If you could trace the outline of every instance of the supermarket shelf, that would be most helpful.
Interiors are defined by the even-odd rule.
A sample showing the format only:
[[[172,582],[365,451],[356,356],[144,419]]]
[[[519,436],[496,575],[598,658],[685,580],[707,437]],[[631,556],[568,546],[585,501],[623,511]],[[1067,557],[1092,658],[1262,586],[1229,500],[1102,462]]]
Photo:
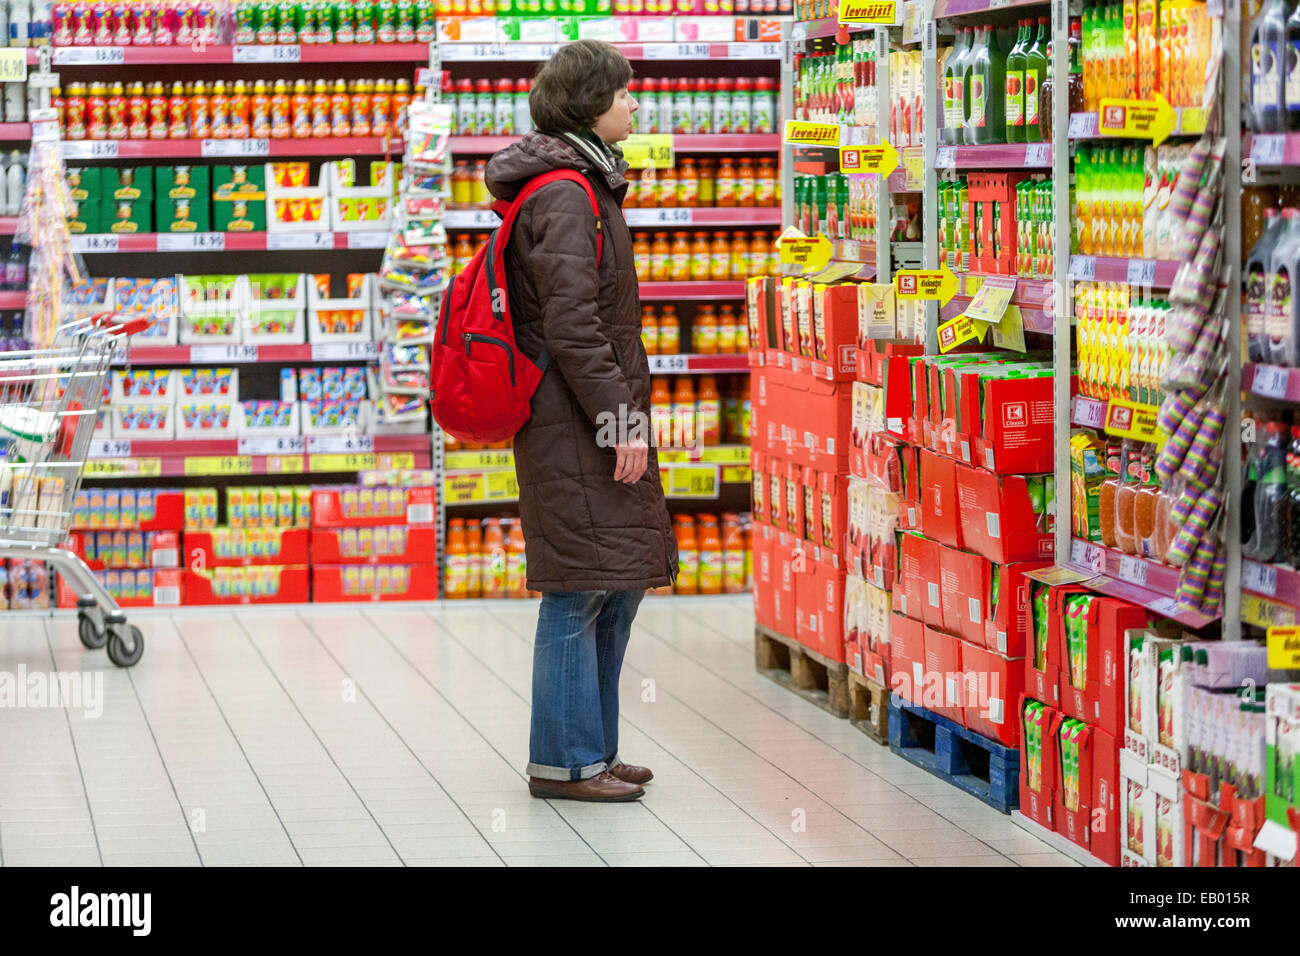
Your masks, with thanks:
[[[0,123],[0,141],[4,142],[29,141],[31,138],[31,123]]]
[[[174,252],[271,251],[309,250],[313,251],[383,249],[387,244],[391,231],[387,229],[346,232],[165,233],[113,234],[96,234],[72,236],[72,251],[83,253]]]
[[[650,374],[741,374],[750,372],[747,352],[739,354],[716,354],[712,355],[698,354],[648,355]]]
[[[685,153],[709,153],[777,152],[781,146],[780,136],[775,134],[679,134],[673,136],[675,151]],[[450,148],[453,154],[473,155],[485,155],[494,153],[519,140],[522,137],[502,136],[478,137],[454,136],[450,139]]]
[[[1016,290],[1011,302],[1022,307],[1043,308],[1052,294],[1052,281],[1027,278],[1017,278]],[[958,296],[970,297],[974,295],[982,281],[987,278],[1005,279],[1009,277],[978,273],[958,273]]]
[[[0,292],[0,310],[20,310],[25,308],[27,296],[25,291],[7,291],[5,292]]]
[[[1052,162],[1052,143],[1029,143],[1024,144],[975,145],[963,146],[941,146],[936,149],[935,169],[1050,169]]]
[[[728,208],[627,208],[623,209],[626,223],[633,228],[650,228],[661,226],[751,227],[755,226],[780,227],[782,210],[777,207]],[[493,229],[501,222],[493,211],[485,209],[447,210],[443,222],[447,229]]]
[[[216,45],[195,49],[189,46],[150,47],[144,46],[104,47],[54,47],[51,60],[55,67],[68,66],[109,67],[121,65],[266,63],[279,65],[295,63],[339,63],[428,62],[429,45],[424,43],[352,44],[325,44],[261,45],[244,46]],[[28,64],[38,63],[38,50],[32,49],[27,52]]]
[[[716,445],[686,449],[664,448],[657,450],[660,464],[706,463],[711,464],[748,466],[750,459],[750,449],[748,445]],[[466,473],[514,468],[513,452],[509,449],[486,449],[482,450],[448,450],[444,452],[445,465],[449,472]]]
[[[1024,331],[1047,335],[1054,334],[1054,320],[1052,315],[1040,307],[1034,307],[1013,302],[1020,310]],[[958,295],[940,308],[940,317],[942,321],[947,321],[961,315],[972,301],[970,296]]]
[[[935,19],[951,17],[984,14],[1004,9],[1040,6],[1047,6],[1047,0],[936,0],[933,13]]]
[[[866,24],[841,25],[837,16],[807,21],[796,21],[792,28],[791,39],[797,42],[808,39],[815,39],[836,36],[842,28],[850,34],[874,30],[873,26]]]
[[[1068,273],[1072,281],[1118,282],[1164,289],[1170,288],[1181,263],[1176,261],[1130,258],[1071,255]]]
[[[19,217],[0,217],[0,235],[15,235],[18,226]]]
[[[1300,403],[1300,369],[1248,363],[1242,367],[1241,390],[1257,397],[1278,401]]]
[[[1055,850],[1085,867],[1107,867],[1106,863],[1055,831],[1050,830],[1025,816],[1020,810],[1016,809],[1010,813],[1010,819],[1017,826],[1051,846]]]
[[[1170,136],[1190,136],[1204,133],[1207,123],[1206,111],[1198,107],[1175,107],[1176,121],[1174,130]],[[1071,113],[1068,136],[1072,140],[1109,138],[1102,135],[1099,128],[1099,114],[1095,112]],[[1246,149],[1243,144],[1243,156]]]
[[[1281,565],[1263,563],[1242,558],[1241,583],[1243,591],[1273,599],[1293,607],[1300,606],[1300,572]]]
[[[1176,596],[1179,586],[1180,570],[1158,562],[1125,554],[1098,544],[1073,538],[1068,565],[1074,569],[1093,576],[1085,582],[1086,586],[1101,593],[1135,603],[1189,628],[1200,629],[1217,620],[1178,603]]]
[[[735,281],[705,281],[649,282],[640,283],[640,297],[642,301],[654,301],[743,299],[745,295],[745,283],[742,279]]]
[[[153,366],[181,366],[209,364],[227,365],[335,361],[363,362],[378,360],[379,346],[377,342],[351,342],[286,345],[263,345],[253,344],[192,346],[188,345],[170,346],[135,345],[128,339],[127,347],[114,356],[114,365]]]
[[[321,156],[382,155],[402,152],[401,138],[371,137],[327,137],[307,139],[258,139],[236,140],[229,139],[135,140],[65,140],[61,143],[65,160],[190,158],[237,159],[254,160],[264,158]]]
[[[780,42],[701,42],[618,42],[613,44],[628,59],[634,61],[662,60],[667,61],[685,61],[723,59],[776,60],[781,58]],[[437,45],[443,63],[470,62],[541,62],[549,59],[562,44],[519,42],[489,43],[449,42]]]

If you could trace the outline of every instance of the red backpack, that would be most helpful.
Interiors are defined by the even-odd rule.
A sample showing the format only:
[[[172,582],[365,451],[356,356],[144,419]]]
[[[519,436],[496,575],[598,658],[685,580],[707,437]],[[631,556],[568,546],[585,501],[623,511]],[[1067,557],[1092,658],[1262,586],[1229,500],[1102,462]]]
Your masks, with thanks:
[[[517,347],[508,303],[504,251],[516,218],[525,201],[539,189],[557,181],[571,181],[582,185],[590,200],[597,227],[597,265],[602,253],[602,232],[597,198],[587,179],[575,170],[561,169],[548,172],[530,180],[512,202],[499,201],[492,207],[503,220],[488,242],[446,289],[431,359],[432,414],[441,428],[459,440],[477,443],[493,443],[512,438],[530,417],[530,401],[550,360],[545,350],[535,365]]]

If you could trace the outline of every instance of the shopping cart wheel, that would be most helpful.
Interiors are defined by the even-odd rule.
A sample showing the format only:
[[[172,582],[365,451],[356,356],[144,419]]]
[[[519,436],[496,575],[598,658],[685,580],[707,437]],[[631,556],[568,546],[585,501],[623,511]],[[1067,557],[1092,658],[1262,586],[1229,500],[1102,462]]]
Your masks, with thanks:
[[[126,624],[108,626],[107,652],[109,659],[116,665],[122,667],[132,666],[141,658],[144,648],[143,634],[137,626]]]
[[[104,647],[108,639],[108,634],[106,630],[98,626],[95,619],[82,610],[78,615],[78,631],[80,639],[84,646],[91,649],[98,649]]]

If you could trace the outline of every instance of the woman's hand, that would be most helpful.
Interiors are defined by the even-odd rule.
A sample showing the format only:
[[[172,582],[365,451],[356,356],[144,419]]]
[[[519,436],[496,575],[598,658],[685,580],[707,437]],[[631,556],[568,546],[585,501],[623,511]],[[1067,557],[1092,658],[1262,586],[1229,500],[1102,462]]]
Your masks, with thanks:
[[[648,446],[646,442],[641,440],[633,440],[615,446],[616,456],[615,480],[631,484],[640,480],[646,470],[648,463]]]

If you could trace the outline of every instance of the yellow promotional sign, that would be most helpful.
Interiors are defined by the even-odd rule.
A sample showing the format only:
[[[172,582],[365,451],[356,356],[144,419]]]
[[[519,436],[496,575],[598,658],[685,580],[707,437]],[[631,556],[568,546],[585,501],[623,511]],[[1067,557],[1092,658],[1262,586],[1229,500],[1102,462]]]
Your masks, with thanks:
[[[803,272],[817,272],[824,268],[829,262],[833,247],[830,241],[823,236],[812,237],[798,236],[782,236],[779,241],[780,262],[784,264],[795,265]]]
[[[485,479],[486,498],[493,501],[514,500],[518,498],[519,490],[516,474],[513,470],[497,470],[487,472]]]
[[[706,447],[701,450],[699,461],[704,462],[727,464],[748,464],[750,460],[750,447],[742,445],[720,445]]]
[[[947,303],[956,293],[958,286],[958,279],[945,264],[938,270],[901,270],[895,273],[894,282],[896,297],[902,299],[925,300],[936,300],[942,305]]]
[[[882,176],[888,176],[898,167],[900,159],[898,151],[887,142],[872,146],[840,147],[840,167],[842,173],[855,173],[878,174]]]
[[[1243,592],[1241,596],[1241,617],[1244,622],[1264,628],[1293,625],[1297,623],[1294,608],[1249,592]]]
[[[1267,658],[1269,669],[1288,670],[1300,668],[1300,627],[1292,626],[1274,626],[1267,629]]]
[[[252,457],[246,456],[190,456],[184,460],[184,472],[188,476],[252,475]]]
[[[1161,144],[1174,130],[1177,124],[1177,117],[1175,111],[1161,94],[1157,93],[1153,100],[1102,98],[1099,105],[1098,134],[1104,136],[1143,139],[1150,139],[1155,146]]]
[[[1104,426],[1105,432],[1116,437],[1135,439],[1144,442],[1153,442],[1157,439],[1159,407],[1140,404],[1112,398],[1108,404]]]
[[[814,147],[835,148],[839,147],[840,128],[838,124],[817,123],[788,120],[785,123],[784,141],[789,144]]]
[[[376,460],[375,455],[368,453],[346,453],[344,454],[324,454],[310,455],[308,463],[308,470],[312,473],[349,472],[364,470],[372,470],[376,468]]]
[[[839,0],[839,22],[844,23],[860,23],[890,25],[895,25],[897,21],[897,0]]]
[[[267,458],[267,474],[296,474],[301,473],[305,470],[304,455],[290,455],[288,456],[271,456]]]
[[[159,477],[162,473],[160,458],[121,458],[117,459],[92,459],[85,462],[84,476],[102,478],[131,477]]]
[[[939,326],[937,332],[940,351],[945,353],[966,342],[978,339],[982,337],[985,326],[963,314]]]
[[[27,80],[27,49],[19,47],[0,49],[0,81],[9,82],[21,82]]]
[[[719,469],[718,465],[700,464],[698,465],[681,465],[661,470],[661,478],[666,496],[670,498],[695,498],[714,499],[718,497]]]
[[[444,478],[443,495],[444,501],[449,504],[459,504],[486,500],[486,483],[483,473],[465,475],[449,475]]]
[[[620,144],[625,159],[632,169],[671,169],[675,166],[673,136],[669,134],[633,134]]]

